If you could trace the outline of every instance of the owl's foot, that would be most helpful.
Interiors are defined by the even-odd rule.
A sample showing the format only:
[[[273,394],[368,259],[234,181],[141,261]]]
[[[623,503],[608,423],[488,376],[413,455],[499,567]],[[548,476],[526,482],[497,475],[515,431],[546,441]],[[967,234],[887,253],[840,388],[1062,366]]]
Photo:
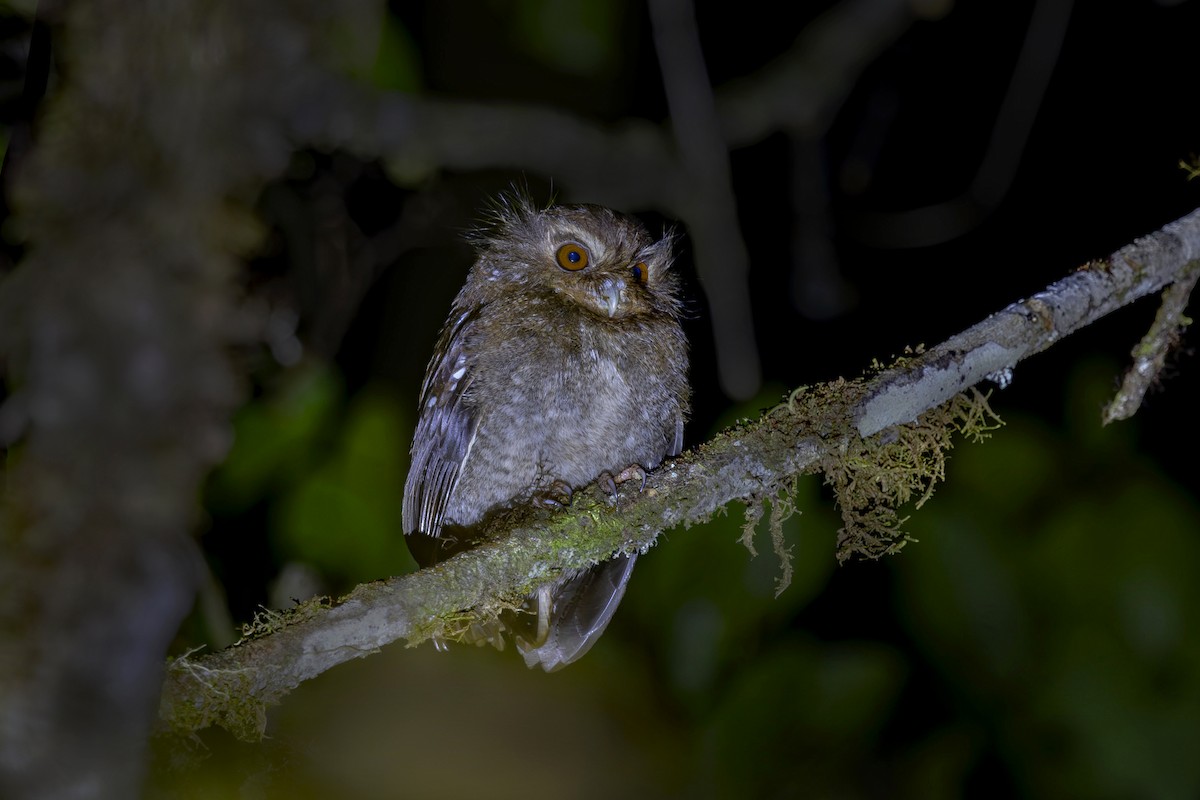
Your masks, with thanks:
[[[644,490],[647,478],[645,470],[639,465],[633,464],[628,466],[615,476],[607,471],[603,472],[598,479],[599,483],[609,497],[610,503],[615,504],[617,497],[617,486],[631,480],[640,479],[639,493]]]
[[[570,485],[561,480],[554,480],[549,486],[534,493],[533,500],[536,504],[551,508],[561,508],[568,507],[571,503],[573,491]]]

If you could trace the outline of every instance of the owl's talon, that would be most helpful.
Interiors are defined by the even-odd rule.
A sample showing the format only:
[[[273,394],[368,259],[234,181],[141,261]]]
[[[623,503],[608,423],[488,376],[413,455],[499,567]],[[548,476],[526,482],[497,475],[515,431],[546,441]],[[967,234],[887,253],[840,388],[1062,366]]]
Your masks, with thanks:
[[[647,473],[639,464],[631,464],[624,469],[620,474],[615,477],[616,483],[623,483],[635,479],[640,479],[639,492],[644,491],[647,481]]]
[[[570,506],[573,495],[573,488],[562,480],[555,480],[545,489],[534,494],[534,501],[543,506],[551,508],[564,508]]]
[[[612,474],[606,471],[599,476],[598,481],[602,489],[607,496],[610,504],[615,504],[617,497],[617,484]]]
[[[618,485],[636,479],[640,479],[639,493],[644,490],[647,479],[646,472],[640,465],[631,464],[615,476],[607,471],[602,472],[596,481],[607,495],[610,503],[615,505],[618,496],[617,491]]]

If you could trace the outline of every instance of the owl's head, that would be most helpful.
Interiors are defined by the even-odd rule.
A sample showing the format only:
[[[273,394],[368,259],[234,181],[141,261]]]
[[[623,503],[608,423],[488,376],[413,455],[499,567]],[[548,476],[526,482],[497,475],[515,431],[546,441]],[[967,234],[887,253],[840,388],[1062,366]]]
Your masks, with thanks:
[[[655,241],[636,218],[597,205],[558,205],[538,210],[524,194],[503,195],[494,206],[489,226],[472,237],[481,255],[470,276],[475,282],[493,285],[498,291],[513,287],[514,283],[526,291],[548,290],[603,318],[616,319],[659,314],[680,315],[679,280],[672,268],[674,233],[668,232]]]

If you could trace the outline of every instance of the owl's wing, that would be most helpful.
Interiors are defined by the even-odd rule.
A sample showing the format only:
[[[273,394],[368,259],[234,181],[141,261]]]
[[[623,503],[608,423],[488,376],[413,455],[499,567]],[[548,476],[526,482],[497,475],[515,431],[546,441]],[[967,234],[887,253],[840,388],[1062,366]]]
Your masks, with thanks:
[[[472,325],[477,315],[476,311],[466,311],[443,330],[420,394],[420,414],[413,441],[410,467],[405,486],[403,505],[403,528],[406,535],[417,532],[435,536],[440,532],[449,499],[455,487],[463,464],[469,455],[478,426],[478,418],[463,401],[472,379],[466,345]]]

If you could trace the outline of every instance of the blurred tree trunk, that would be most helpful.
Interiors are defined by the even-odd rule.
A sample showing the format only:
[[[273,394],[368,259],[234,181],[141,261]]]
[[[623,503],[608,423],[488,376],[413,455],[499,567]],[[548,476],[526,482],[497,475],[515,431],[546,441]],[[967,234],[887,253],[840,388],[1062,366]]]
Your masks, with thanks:
[[[37,123],[33,150],[15,178],[10,226],[24,241],[27,256],[0,285],[0,363],[7,363],[10,394],[3,411],[12,444],[0,502],[0,797],[129,798],[140,794],[147,731],[155,715],[166,648],[192,603],[201,561],[192,539],[200,481],[229,445],[229,416],[242,395],[229,347],[252,336],[254,322],[238,310],[235,258],[258,237],[250,206],[264,182],[283,168],[290,153],[282,120],[297,107],[305,76],[314,71],[310,32],[326,41],[331,24],[346,26],[348,8],[316,2],[257,4],[179,1],[140,3],[107,1],[73,4],[53,24],[61,80]]]

